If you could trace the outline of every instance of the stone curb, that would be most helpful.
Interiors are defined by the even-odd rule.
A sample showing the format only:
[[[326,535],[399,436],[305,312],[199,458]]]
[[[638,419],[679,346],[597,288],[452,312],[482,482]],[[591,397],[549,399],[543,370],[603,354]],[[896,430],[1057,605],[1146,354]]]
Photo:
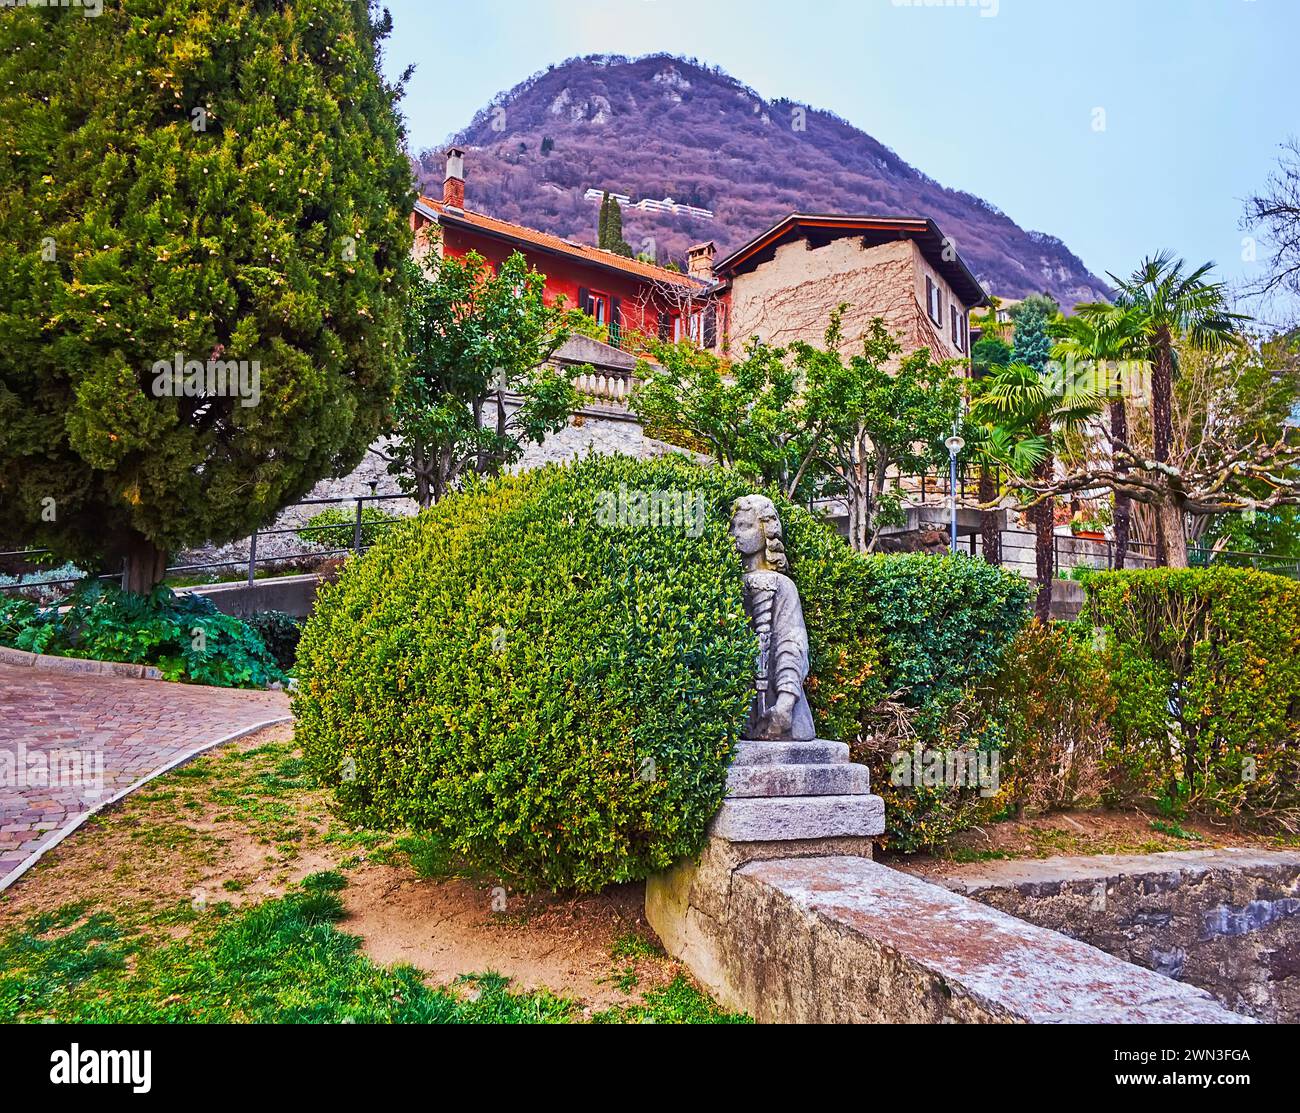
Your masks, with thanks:
[[[63,657],[16,650],[12,648],[0,646],[0,664],[5,664],[42,670],[87,675],[113,676],[138,679],[162,679],[161,671],[157,667],[123,662],[109,662],[71,657]]]
[[[32,868],[43,855],[73,833],[89,819],[119,802],[127,796],[153,780],[185,764],[209,750],[271,726],[292,722],[292,715],[282,715],[265,720],[210,741],[205,742],[178,755],[105,800],[74,817],[44,840],[17,866],[0,880],[0,892],[7,890]]]

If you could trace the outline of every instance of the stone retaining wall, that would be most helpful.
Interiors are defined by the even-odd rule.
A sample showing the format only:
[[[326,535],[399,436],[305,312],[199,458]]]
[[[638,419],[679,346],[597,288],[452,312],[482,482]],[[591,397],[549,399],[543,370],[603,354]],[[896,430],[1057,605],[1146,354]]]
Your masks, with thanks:
[[[646,914],[670,953],[683,960],[723,1006],[748,1012],[762,1023],[941,1023],[946,1022],[1231,1023],[1249,1020],[1226,1010],[1206,992],[1123,961],[1090,946],[873,861],[823,841],[828,856],[788,856],[749,861],[750,848],[712,838],[699,864],[685,864],[647,881]],[[816,854],[816,841],[787,845],[791,853]]]
[[[1095,856],[987,863],[963,869],[943,880],[950,889],[1018,917],[1085,942],[1122,959],[1207,990],[1227,1007],[1267,1021],[1300,1022],[1300,853],[1225,849],[1135,856]]]

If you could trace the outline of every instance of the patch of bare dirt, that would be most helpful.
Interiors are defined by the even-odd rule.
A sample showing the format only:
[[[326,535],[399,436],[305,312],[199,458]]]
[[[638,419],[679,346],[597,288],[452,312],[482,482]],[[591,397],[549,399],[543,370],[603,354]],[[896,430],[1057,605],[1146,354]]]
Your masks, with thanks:
[[[161,905],[194,898],[196,888],[220,894],[234,905],[242,904],[244,894],[223,890],[225,880],[243,878],[254,881],[279,859],[232,820],[216,820],[225,809],[217,805],[185,816],[159,806],[157,797],[176,784],[175,774],[168,774],[95,816],[49,852],[12,887],[0,895],[0,931],[17,921],[70,904],[88,901],[95,907],[111,908],[145,903]],[[280,724],[246,736],[211,752],[212,757],[229,749],[251,750],[271,742],[286,742],[292,735],[291,727]],[[205,754],[196,763],[211,759]]]
[[[396,867],[368,865],[350,875],[348,888],[342,894],[349,916],[340,926],[363,939],[365,953],[378,964],[407,963],[426,973],[430,985],[447,985],[464,973],[495,972],[510,978],[515,989],[546,989],[597,1008],[634,1003],[642,992],[669,982],[682,968],[663,958],[610,958],[616,942],[630,935],[655,938],[644,918],[644,886],[624,885],[594,896],[575,898],[517,894],[471,880],[424,880]],[[637,980],[633,993],[619,988],[615,966],[622,972],[630,967]]]
[[[258,777],[271,775],[292,751],[292,727],[282,724],[235,741],[196,760],[212,769],[168,774],[90,821],[52,851],[0,898],[0,935],[41,913],[75,903],[119,914],[128,909],[145,921],[179,902],[227,903],[239,907],[277,897],[310,873],[339,869],[349,882],[341,893],[348,915],[339,927],[362,938],[364,952],[378,964],[406,963],[422,971],[431,985],[451,984],[461,975],[492,971],[509,978],[516,989],[546,989],[595,1009],[639,1003],[641,994],[671,981],[685,969],[657,952],[657,940],[643,917],[644,886],[631,884],[582,898],[521,894],[496,888],[491,881],[421,878],[400,855],[384,854],[385,864],[368,860],[365,845],[338,836],[353,830],[332,815],[328,793],[307,788],[260,795]],[[190,929],[161,918],[160,935],[182,939]],[[276,743],[284,752],[262,759],[249,752]],[[250,755],[248,763],[230,762],[231,751]]]

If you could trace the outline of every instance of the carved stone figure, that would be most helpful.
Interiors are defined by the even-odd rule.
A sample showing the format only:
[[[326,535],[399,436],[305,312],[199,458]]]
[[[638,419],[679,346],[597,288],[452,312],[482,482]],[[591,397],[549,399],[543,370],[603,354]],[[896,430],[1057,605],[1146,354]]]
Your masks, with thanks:
[[[759,649],[755,678],[755,694],[743,737],[755,740],[811,740],[816,737],[812,716],[803,687],[809,668],[808,637],[796,586],[786,573],[788,566],[779,517],[771,499],[753,494],[736,500],[732,508],[731,532],[744,565],[744,604],[749,620],[758,637]]]

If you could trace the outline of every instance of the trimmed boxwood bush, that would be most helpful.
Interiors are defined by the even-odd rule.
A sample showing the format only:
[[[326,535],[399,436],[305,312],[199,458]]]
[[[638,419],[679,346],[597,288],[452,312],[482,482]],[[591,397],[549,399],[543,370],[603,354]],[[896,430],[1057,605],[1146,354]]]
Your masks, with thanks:
[[[854,758],[871,768],[872,789],[886,800],[886,844],[908,853],[940,844],[955,832],[987,818],[1000,802],[982,799],[978,790],[891,784],[894,753],[918,743],[928,749],[1000,749],[1005,740],[999,723],[973,704],[974,689],[1001,669],[1006,650],[1028,619],[1031,586],[1025,579],[968,556],[890,555],[860,557],[809,513],[778,500],[792,562],[791,573],[799,587],[809,631],[811,664],[808,694],[821,735],[850,742]]]
[[[1105,656],[1117,706],[1112,718],[1113,748],[1108,760],[1117,779],[1116,795],[1151,800],[1174,813],[1191,809],[1291,831],[1300,829],[1300,582],[1264,573],[1216,566],[1208,568],[1100,573],[1087,577],[1086,618],[1105,631]]]
[[[1019,813],[1040,814],[1058,809],[1095,806],[1101,799],[1107,782],[1104,764],[1111,737],[1109,723],[1116,704],[1103,654],[1095,651],[1091,629],[1081,623],[1033,623],[1023,630],[1006,653],[999,673],[980,688],[981,700],[1003,735],[998,804]]]
[[[510,876],[523,885],[587,889],[645,876],[701,849],[707,824],[723,798],[726,764],[748,705],[756,645],[743,614],[740,565],[728,533],[731,502],[754,488],[731,471],[697,466],[679,457],[647,462],[613,456],[477,484],[381,537],[372,551],[346,565],[337,587],[323,587],[299,645],[295,705],[299,735],[311,766],[357,819],[435,833],[475,866]],[[820,519],[774,495],[784,524],[792,575],[801,590],[810,645],[809,697],[821,735],[853,742],[875,728],[880,702],[892,694],[934,719],[974,680],[997,668],[1001,650],[1024,622],[1029,588],[1021,579],[964,557],[857,556]],[[686,499],[688,529],[601,524],[601,498],[618,499],[635,509],[635,492],[674,492]],[[692,537],[695,505],[704,508],[702,532]],[[888,763],[873,760],[878,785],[888,777]]]
[[[673,461],[644,465],[615,457],[478,484],[384,534],[364,558],[348,562],[337,585],[323,587],[299,646],[295,715],[307,759],[349,812],[385,825],[409,825],[443,837],[473,864],[510,876],[520,885],[588,890],[645,876],[699,850],[724,791],[727,759],[744,719],[755,643],[743,612],[740,571],[724,515],[713,504],[697,537],[680,528],[604,525],[600,498],[620,488],[688,493],[698,486],[698,469]]]

